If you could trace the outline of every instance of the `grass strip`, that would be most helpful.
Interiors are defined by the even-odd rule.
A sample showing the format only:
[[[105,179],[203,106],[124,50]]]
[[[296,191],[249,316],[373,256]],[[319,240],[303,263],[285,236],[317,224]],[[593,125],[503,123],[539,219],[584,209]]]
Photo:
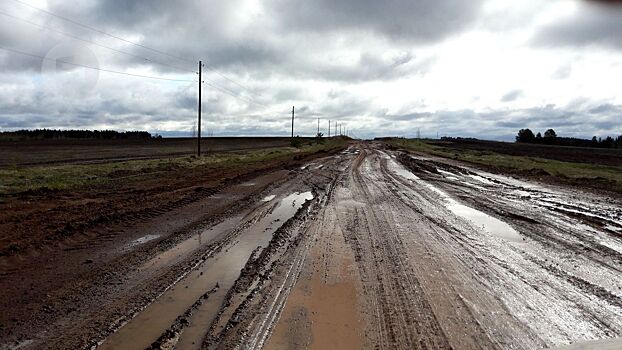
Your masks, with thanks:
[[[499,169],[508,172],[529,175],[546,175],[560,178],[566,181],[577,182],[588,185],[592,182],[593,187],[602,188],[606,186],[612,186],[611,190],[622,192],[622,167],[562,161],[534,157],[514,156],[497,153],[493,151],[457,150],[427,143],[423,140],[403,139],[395,138],[387,140],[387,143],[395,147],[445,158],[449,158],[470,163]]]
[[[210,153],[199,158],[194,156],[163,157],[164,158],[88,164],[80,164],[52,165],[37,167],[14,167],[6,169],[0,169],[0,196],[41,189],[60,190],[67,190],[90,186],[102,185],[108,182],[121,179],[125,180],[155,175],[161,172],[200,168],[209,169],[233,167],[264,162],[294,154],[303,155],[343,147],[347,142],[342,139],[329,139],[321,143],[307,144],[298,148],[287,147],[231,152]]]

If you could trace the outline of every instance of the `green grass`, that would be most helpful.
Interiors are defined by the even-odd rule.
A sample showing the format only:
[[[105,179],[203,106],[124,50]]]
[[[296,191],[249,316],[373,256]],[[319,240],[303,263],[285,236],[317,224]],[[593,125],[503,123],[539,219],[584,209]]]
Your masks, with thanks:
[[[490,151],[458,150],[446,148],[438,145],[429,144],[421,140],[397,139],[392,139],[387,142],[396,147],[446,158],[450,158],[475,164],[493,167],[506,171],[520,173],[531,173],[536,174],[544,172],[552,176],[573,180],[596,180],[600,182],[608,182],[614,187],[610,190],[622,191],[622,167],[609,166],[574,162],[567,162],[534,157],[511,156]]]
[[[308,144],[299,148],[287,147],[235,152],[211,153],[198,158],[193,156],[185,156],[143,160],[134,160],[121,162],[33,167],[13,167],[0,170],[0,201],[3,195],[39,189],[65,190],[104,184],[108,182],[118,180],[129,181],[146,176],[154,176],[162,172],[198,168],[208,169],[213,168],[223,168],[240,166],[268,161],[292,154],[307,154],[341,147],[345,144],[345,140],[334,139],[318,144]]]

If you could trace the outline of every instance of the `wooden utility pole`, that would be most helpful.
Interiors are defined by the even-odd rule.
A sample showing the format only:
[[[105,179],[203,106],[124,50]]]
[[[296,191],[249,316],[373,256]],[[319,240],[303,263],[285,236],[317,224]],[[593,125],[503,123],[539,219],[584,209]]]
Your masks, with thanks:
[[[293,140],[294,134],[294,116],[295,108],[296,107],[292,106],[292,119],[291,132],[291,136]]]
[[[318,118],[317,129],[317,135],[319,138],[320,128],[320,118]]]
[[[198,124],[197,145],[197,156],[200,157],[201,155],[201,115],[202,93],[202,61],[199,61],[198,66],[199,69],[198,73],[199,77],[198,98]]]
[[[330,139],[331,129],[331,122],[329,119],[328,130],[328,136]]]

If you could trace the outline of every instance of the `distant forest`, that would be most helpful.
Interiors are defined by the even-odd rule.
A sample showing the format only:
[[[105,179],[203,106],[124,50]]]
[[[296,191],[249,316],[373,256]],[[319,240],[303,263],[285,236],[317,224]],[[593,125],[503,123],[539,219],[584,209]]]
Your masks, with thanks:
[[[143,131],[128,131],[120,132],[112,130],[64,130],[42,129],[37,129],[33,130],[28,130],[8,131],[0,132],[0,140],[15,140],[38,139],[149,139],[153,137],[149,132]],[[156,135],[156,139],[162,136]]]
[[[529,129],[521,129],[516,137],[516,142],[522,143],[539,144],[565,146],[584,147],[607,148],[611,148],[622,149],[622,135],[618,136],[614,138],[608,135],[605,139],[595,136],[591,139],[583,139],[567,137],[559,137],[553,129],[547,129],[543,136],[539,131],[536,135]]]

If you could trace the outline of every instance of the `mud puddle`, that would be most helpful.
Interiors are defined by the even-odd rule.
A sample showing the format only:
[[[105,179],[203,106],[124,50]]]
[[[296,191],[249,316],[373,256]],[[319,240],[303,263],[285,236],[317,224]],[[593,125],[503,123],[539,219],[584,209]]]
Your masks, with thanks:
[[[454,214],[471,222],[477,227],[485,231],[494,236],[513,242],[523,242],[523,237],[513,228],[508,224],[485,213],[460,203],[443,191],[432,185],[418,178],[411,172],[399,164],[395,163],[393,168],[389,168],[401,176],[413,180],[439,195],[443,200],[443,205]],[[448,174],[455,175],[455,174],[447,172]]]
[[[269,195],[265,197],[262,200],[262,202],[268,202],[272,200],[277,196],[274,195]]]
[[[420,180],[420,178],[414,174],[398,164],[397,162],[393,160],[388,160],[387,163],[389,170],[395,173],[400,176],[409,180]]]
[[[484,184],[490,185],[494,185],[495,183],[484,177],[479,175],[470,174],[469,177]]]
[[[496,236],[512,242],[523,242],[523,239],[519,233],[508,224],[504,222],[477,210],[461,204],[450,198],[446,198],[445,203],[446,207],[458,216],[462,217],[472,222],[477,226],[482,228],[489,233]]]
[[[146,243],[156,239],[160,237],[160,235],[149,234],[132,241],[126,245],[125,249],[127,249]]]
[[[190,319],[190,324],[179,337],[179,343],[190,348],[199,347],[206,332],[221,306],[226,293],[240,275],[240,271],[256,249],[265,247],[269,242],[274,232],[286,221],[293,216],[305,201],[313,198],[312,192],[292,193],[280,201],[274,208],[252,225],[238,233],[238,238],[214,256],[201,263],[193,270],[168,289],[162,295],[119,330],[103,342],[100,349],[128,349],[147,348],[175,323],[177,318],[192,307],[205,293],[218,287],[217,291],[209,296],[193,313]]]
[[[500,189],[495,195],[524,201],[528,201],[541,208],[551,211],[561,213],[569,217],[582,218],[582,220],[591,222],[601,229],[616,232],[615,228],[622,229],[622,212],[617,208],[599,203],[587,203],[583,198],[579,198],[574,195],[546,188],[501,175],[495,175],[484,173],[477,175],[469,175],[474,179]]]
[[[459,181],[459,175],[437,168],[437,171],[443,175],[446,178],[450,180]]]
[[[298,211],[306,201],[313,198],[311,192],[291,194],[283,199],[274,210],[255,224],[244,233],[245,237],[240,239],[238,243],[226,251],[224,256],[217,256],[209,270],[205,272],[204,278],[217,281],[219,286],[219,291],[212,295],[195,310],[189,321],[189,326],[184,329],[176,348],[185,349],[200,349],[202,342],[217,314],[226,296],[227,291],[231,288],[239,276],[241,270],[257,247],[264,248],[268,245],[274,232],[279,228]],[[234,310],[228,310],[230,314]],[[228,320],[226,316],[222,318]]]
[[[216,239],[229,232],[238,226],[244,221],[245,215],[241,214],[229,218],[209,228],[200,231],[196,234],[165,251],[157,255],[143,264],[138,270],[142,273],[165,266],[169,266],[182,260],[203,246],[212,242]]]

